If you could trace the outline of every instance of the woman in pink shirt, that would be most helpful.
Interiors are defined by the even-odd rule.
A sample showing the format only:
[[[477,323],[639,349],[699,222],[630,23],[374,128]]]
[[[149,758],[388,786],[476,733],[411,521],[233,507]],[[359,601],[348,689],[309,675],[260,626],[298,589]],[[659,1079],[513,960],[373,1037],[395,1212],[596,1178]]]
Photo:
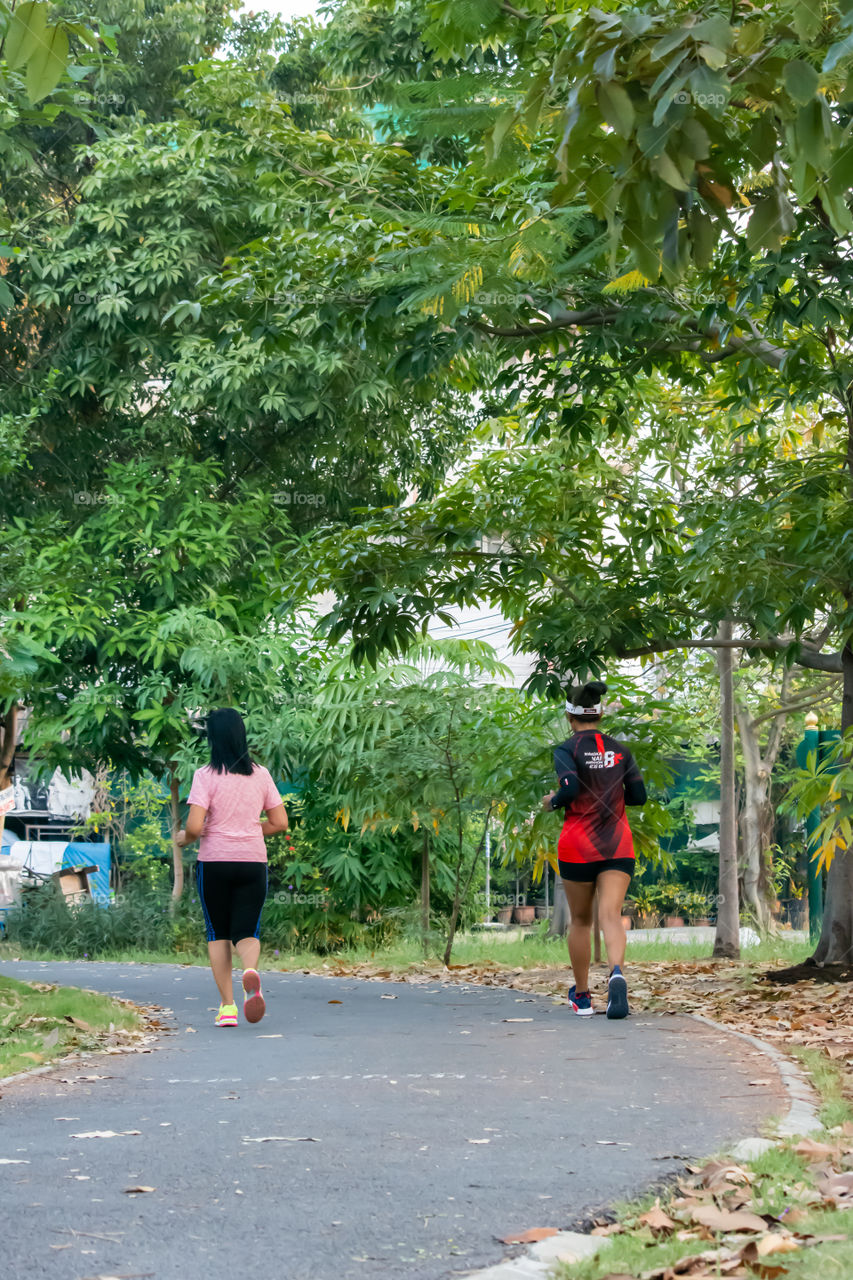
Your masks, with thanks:
[[[243,719],[236,710],[225,708],[211,711],[206,723],[212,763],[195,771],[188,801],[190,806],[185,828],[177,834],[177,843],[182,847],[200,838],[196,881],[206,923],[210,965],[222,1001],[215,1020],[217,1026],[237,1026],[237,1007],[233,1000],[232,969],[232,942],[243,964],[244,1013],[248,1022],[258,1022],[266,1011],[257,966],[260,952],[259,927],[268,884],[267,856],[264,836],[287,830],[289,817],[268,769],[251,761]],[[263,810],[267,820],[259,820]]]

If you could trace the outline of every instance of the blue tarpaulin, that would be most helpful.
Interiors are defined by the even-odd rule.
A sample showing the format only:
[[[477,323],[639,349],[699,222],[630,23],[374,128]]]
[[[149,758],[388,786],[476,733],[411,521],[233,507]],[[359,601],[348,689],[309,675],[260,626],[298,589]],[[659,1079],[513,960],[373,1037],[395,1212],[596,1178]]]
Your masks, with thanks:
[[[110,905],[110,875],[111,855],[109,842],[72,842],[67,845],[63,855],[62,866],[84,866],[97,865],[99,869],[96,873],[90,873],[89,880],[93,899],[101,905]]]

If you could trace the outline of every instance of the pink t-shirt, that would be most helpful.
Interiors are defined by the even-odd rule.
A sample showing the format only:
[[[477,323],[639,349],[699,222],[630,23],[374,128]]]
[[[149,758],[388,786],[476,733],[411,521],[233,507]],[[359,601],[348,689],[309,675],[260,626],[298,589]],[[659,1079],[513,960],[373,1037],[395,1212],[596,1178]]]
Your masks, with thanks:
[[[254,763],[252,774],[218,773],[208,765],[195,771],[188,801],[207,810],[198,856],[199,861],[267,862],[266,846],[260,823],[260,813],[284,803],[266,767]]]

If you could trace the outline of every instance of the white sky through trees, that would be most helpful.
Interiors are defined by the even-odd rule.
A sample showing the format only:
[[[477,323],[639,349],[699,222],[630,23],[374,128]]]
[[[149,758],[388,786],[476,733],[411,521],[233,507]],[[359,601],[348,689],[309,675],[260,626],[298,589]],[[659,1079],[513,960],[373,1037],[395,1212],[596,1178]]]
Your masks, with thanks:
[[[258,13],[264,11],[281,15],[286,18],[315,14],[319,0],[255,0],[255,3],[247,3],[242,6],[244,11]]]

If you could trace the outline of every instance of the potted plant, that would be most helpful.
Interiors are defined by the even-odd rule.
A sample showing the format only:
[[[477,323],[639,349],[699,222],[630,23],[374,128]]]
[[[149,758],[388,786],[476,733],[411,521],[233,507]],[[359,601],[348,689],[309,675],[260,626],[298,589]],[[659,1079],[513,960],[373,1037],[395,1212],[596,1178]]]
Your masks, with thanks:
[[[519,905],[514,908],[513,915],[514,921],[519,924],[528,924],[533,923],[535,916],[535,907],[532,905]]]
[[[679,885],[663,883],[655,887],[654,891],[659,910],[663,915],[664,928],[684,927],[685,921],[684,916],[676,913],[681,909],[685,894]]]
[[[690,924],[694,926],[710,926],[708,895],[698,891],[691,891],[683,896],[683,906]]]
[[[654,895],[650,886],[642,886],[634,895],[634,910],[639,927],[644,928],[656,928],[660,920]]]
[[[513,912],[512,906],[504,906],[497,911],[497,921],[500,923],[505,925],[510,923]]]

